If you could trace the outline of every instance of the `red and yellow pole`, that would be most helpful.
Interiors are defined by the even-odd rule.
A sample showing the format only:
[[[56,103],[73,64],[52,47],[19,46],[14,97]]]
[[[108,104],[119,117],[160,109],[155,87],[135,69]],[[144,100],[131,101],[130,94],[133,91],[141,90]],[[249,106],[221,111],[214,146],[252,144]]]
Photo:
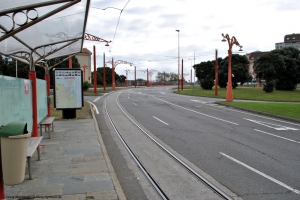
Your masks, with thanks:
[[[105,61],[105,52],[103,56],[103,62],[104,60],[103,65],[104,65],[103,72],[103,88],[105,92],[106,89],[106,71],[105,64],[106,66]]]
[[[218,96],[218,51],[216,48],[215,55],[215,96]]]
[[[226,96],[226,102],[232,102],[233,100],[232,85],[232,68],[231,63],[232,53],[230,48],[228,51],[228,82]]]

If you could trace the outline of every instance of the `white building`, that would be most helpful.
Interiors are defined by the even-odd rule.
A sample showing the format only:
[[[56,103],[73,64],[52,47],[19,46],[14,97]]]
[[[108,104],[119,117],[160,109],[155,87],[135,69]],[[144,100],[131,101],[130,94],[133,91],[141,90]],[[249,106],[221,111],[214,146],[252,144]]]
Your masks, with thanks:
[[[92,52],[87,49],[88,48],[83,48],[81,52],[75,55],[75,56],[78,60],[78,61],[83,72],[83,82],[88,81],[90,84],[92,79],[91,74],[91,58]]]

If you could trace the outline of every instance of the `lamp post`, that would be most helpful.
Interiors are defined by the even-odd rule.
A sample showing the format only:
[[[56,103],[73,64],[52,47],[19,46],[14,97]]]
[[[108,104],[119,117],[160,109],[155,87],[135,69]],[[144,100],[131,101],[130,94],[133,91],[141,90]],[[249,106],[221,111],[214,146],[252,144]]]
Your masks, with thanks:
[[[215,96],[218,96],[218,51],[216,48],[215,53]]]
[[[228,41],[228,47],[229,45],[228,54],[228,80],[226,96],[226,102],[231,102],[233,101],[232,86],[232,65],[231,61],[232,57],[232,47],[234,44],[239,47],[240,47],[239,51],[242,51],[242,47],[234,36],[233,36],[230,38],[228,34],[224,35],[222,32],[223,40],[222,38],[222,42],[224,42]]]
[[[87,40],[91,41],[104,42],[106,43],[105,46],[109,46],[109,43],[112,41],[108,41],[103,39],[87,33],[85,33],[84,39]],[[97,79],[96,62],[96,48],[94,44],[93,48],[94,60],[94,92],[96,95],[97,91]]]
[[[180,53],[179,38],[179,34],[180,30],[176,30],[178,33],[178,91],[179,93],[180,82],[179,81],[180,67]]]

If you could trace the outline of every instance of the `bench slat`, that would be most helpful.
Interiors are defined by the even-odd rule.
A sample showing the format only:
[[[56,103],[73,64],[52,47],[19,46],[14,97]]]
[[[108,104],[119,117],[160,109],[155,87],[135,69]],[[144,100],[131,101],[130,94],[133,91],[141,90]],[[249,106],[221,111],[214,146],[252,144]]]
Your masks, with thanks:
[[[55,118],[56,117],[47,117],[41,121],[40,124],[41,125],[48,125],[52,124]]]
[[[28,138],[28,144],[27,153],[27,157],[32,157],[33,154],[37,148],[43,138],[44,137],[38,136],[40,137],[32,137]]]

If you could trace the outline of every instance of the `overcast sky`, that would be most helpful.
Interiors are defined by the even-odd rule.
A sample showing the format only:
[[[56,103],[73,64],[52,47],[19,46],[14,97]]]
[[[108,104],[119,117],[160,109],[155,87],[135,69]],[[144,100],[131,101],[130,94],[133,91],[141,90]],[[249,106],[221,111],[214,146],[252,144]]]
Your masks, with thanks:
[[[84,46],[93,52],[93,45],[96,45],[97,67],[103,67],[103,53],[105,52],[107,60],[122,60],[133,63],[139,70],[151,69],[163,72],[163,71],[178,73],[178,35],[180,42],[180,59],[184,59],[184,73],[190,73],[191,66],[194,62],[194,52],[195,54],[195,63],[214,59],[215,49],[218,49],[219,57],[227,57],[228,43],[222,42],[222,33],[228,33],[230,37],[234,36],[243,47],[243,54],[255,51],[269,51],[274,49],[277,42],[283,42],[285,34],[300,33],[298,21],[300,17],[300,0],[253,0],[249,1],[237,0],[129,0],[92,0],[86,32],[106,40],[113,40],[109,47],[104,47],[105,43],[85,41]],[[118,65],[115,70],[119,75],[124,74],[126,69],[132,70],[129,74],[128,79],[133,79],[133,67],[128,65]],[[142,72],[138,72],[138,78],[144,78]],[[233,52],[238,52],[239,48],[234,45]],[[123,13],[119,9],[124,9]],[[180,30],[179,34],[176,29]],[[107,7],[113,7],[117,9]]]

